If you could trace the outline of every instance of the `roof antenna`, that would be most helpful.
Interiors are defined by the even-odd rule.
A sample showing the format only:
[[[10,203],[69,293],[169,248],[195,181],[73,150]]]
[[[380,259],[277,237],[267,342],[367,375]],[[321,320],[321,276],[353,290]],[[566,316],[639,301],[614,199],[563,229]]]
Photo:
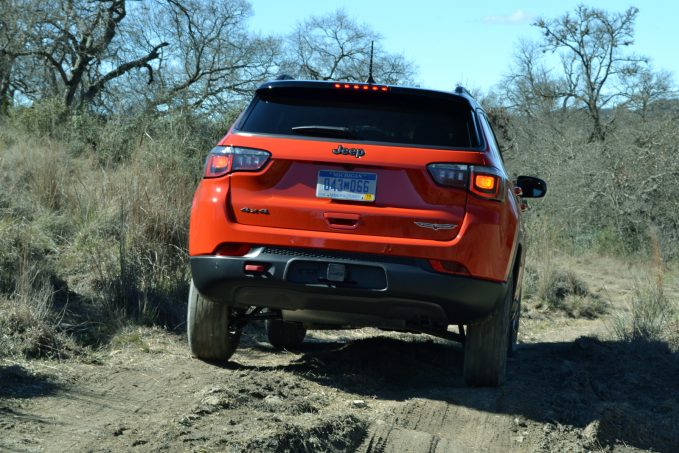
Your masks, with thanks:
[[[371,41],[370,66],[369,64],[369,75],[367,80],[366,83],[370,84],[374,84],[376,83],[373,77],[373,57],[374,45],[374,41]]]

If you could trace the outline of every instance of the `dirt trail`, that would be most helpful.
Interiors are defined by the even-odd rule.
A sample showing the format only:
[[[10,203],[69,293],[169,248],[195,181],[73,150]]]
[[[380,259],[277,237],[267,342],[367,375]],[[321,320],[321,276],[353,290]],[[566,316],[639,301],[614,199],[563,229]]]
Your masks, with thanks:
[[[300,353],[276,352],[266,343],[260,330],[249,328],[231,364],[222,368],[190,358],[184,338],[156,330],[141,330],[141,338],[92,362],[0,362],[0,451],[346,451],[379,452],[648,451],[679,452],[679,356],[661,344],[630,344],[582,336],[602,332],[602,320],[557,319],[526,321],[526,333],[517,358],[509,360],[508,383],[500,389],[469,389],[462,380],[462,349],[457,345],[426,337],[366,330],[346,332],[314,332]]]

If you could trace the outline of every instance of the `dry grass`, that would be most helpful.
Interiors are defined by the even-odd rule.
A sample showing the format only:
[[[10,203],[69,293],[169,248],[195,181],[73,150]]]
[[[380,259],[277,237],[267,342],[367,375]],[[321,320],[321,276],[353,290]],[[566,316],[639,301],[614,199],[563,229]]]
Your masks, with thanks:
[[[58,290],[85,299],[88,303],[67,308],[65,316],[91,327],[92,332],[80,335],[94,345],[129,323],[154,324],[175,328],[182,325],[189,278],[186,248],[190,205],[205,154],[215,137],[199,127],[193,129],[189,120],[168,118],[132,127],[113,124],[102,128],[92,121],[88,125],[96,129],[83,128],[83,137],[73,138],[87,117],[76,117],[65,123],[58,139],[50,138],[50,134],[40,135],[11,124],[0,127],[0,293],[4,305],[16,305],[17,309],[3,316],[4,337],[38,331],[20,328],[32,319],[47,329],[48,325],[36,321],[56,316],[48,307],[47,295]],[[18,278],[25,262],[33,263],[33,274],[41,276],[27,284]],[[44,119],[36,110],[38,129],[50,121],[48,114]],[[98,147],[87,145],[94,140],[98,141]],[[121,149],[114,153],[117,143]]]
[[[559,230],[545,220],[531,219],[529,224],[530,238],[526,269],[524,279],[524,295],[533,302],[532,306],[540,310],[561,312],[575,318],[596,318],[608,312],[608,304],[599,296],[591,292],[585,281],[576,273],[568,268],[568,262],[558,242]]]
[[[619,339],[626,341],[644,340],[649,341],[671,341],[676,340],[676,333],[677,311],[676,304],[668,299],[654,277],[644,277],[635,282],[633,294],[629,300],[629,311],[618,314],[614,319],[613,327],[616,335]]]
[[[661,256],[659,243],[655,231],[651,229],[650,236],[650,241],[653,252],[653,262],[650,272],[635,281],[632,294],[628,301],[629,311],[619,313],[613,318],[612,327],[616,336],[623,341],[664,341],[675,344],[679,344],[679,307],[676,302],[666,295],[665,286],[665,267]]]
[[[61,314],[53,311],[53,301],[54,295],[51,284],[46,280],[34,266],[20,269],[17,279],[15,291],[7,297],[0,295],[0,356],[36,358],[40,357],[55,358],[67,358],[80,352],[72,338],[60,331]]]
[[[571,317],[592,319],[601,317],[609,311],[609,304],[598,295],[591,292],[588,286],[577,274],[570,270],[564,270],[560,268],[555,268],[548,272],[542,272],[538,274],[527,270],[528,282],[526,295],[532,302],[533,307],[540,310],[555,312],[561,312]]]

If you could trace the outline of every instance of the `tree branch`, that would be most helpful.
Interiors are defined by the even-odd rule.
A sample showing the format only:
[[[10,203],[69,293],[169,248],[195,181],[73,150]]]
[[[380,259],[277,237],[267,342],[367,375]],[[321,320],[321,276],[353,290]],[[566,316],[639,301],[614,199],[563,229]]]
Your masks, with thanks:
[[[126,63],[122,64],[113,70],[103,76],[88,88],[83,97],[84,101],[90,101],[102,90],[107,83],[116,78],[121,76],[131,70],[138,68],[148,68],[150,75],[149,83],[151,83],[153,79],[153,73],[151,67],[148,63],[160,57],[160,49],[169,45],[167,42],[163,42],[152,49],[147,55]]]

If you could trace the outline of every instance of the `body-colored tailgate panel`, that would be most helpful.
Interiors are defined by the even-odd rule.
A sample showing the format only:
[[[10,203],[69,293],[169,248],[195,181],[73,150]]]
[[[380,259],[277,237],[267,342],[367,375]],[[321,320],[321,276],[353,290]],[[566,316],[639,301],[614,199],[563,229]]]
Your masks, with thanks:
[[[222,145],[255,146],[272,153],[272,162],[263,171],[256,173],[235,173],[230,176],[230,190],[227,202],[232,220],[240,224],[315,231],[340,231],[348,234],[440,240],[450,240],[456,236],[464,218],[467,194],[465,190],[437,186],[426,170],[427,164],[437,162],[465,163],[475,157],[477,162],[483,154],[466,151],[424,149],[334,142],[311,139],[269,139],[259,137],[255,140],[248,136],[237,135],[226,138]],[[369,173],[377,176],[376,199],[371,202],[338,200],[316,197],[316,184],[321,170]],[[350,155],[339,155],[331,152],[341,145],[346,148],[360,148],[365,154],[360,158]]]

